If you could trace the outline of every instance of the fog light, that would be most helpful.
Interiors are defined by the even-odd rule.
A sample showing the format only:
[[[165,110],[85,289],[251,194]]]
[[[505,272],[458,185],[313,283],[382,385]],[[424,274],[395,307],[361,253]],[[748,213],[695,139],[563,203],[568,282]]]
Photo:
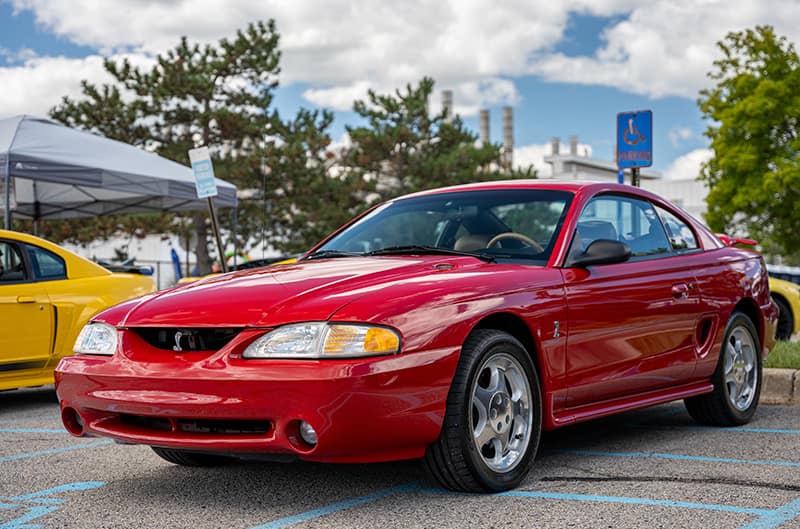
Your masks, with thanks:
[[[316,431],[309,423],[305,421],[301,421],[299,426],[300,434],[301,438],[308,444],[312,446],[316,445],[318,440]]]

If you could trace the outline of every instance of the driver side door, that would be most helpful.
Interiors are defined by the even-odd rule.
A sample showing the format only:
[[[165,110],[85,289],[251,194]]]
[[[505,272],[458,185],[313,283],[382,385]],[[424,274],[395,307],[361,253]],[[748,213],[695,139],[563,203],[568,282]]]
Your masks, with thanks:
[[[11,386],[15,378],[27,378],[35,376],[44,369],[50,359],[53,342],[54,317],[49,297],[43,286],[36,282],[31,270],[19,244],[10,240],[0,240],[0,386]]]
[[[702,312],[699,294],[690,262],[673,252],[661,222],[652,204],[647,201],[624,196],[602,195],[589,202],[580,217],[570,253],[583,250],[595,239],[610,239],[623,242],[631,248],[632,256],[627,262],[562,269],[568,305],[567,370],[568,387],[567,407],[574,407],[674,385],[692,375],[695,365],[696,331]]]

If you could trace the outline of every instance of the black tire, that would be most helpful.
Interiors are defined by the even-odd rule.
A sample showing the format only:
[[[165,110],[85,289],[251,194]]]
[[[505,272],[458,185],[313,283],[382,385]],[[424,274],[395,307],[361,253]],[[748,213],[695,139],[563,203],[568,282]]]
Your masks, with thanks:
[[[756,328],[748,316],[739,312],[733,312],[726,329],[718,363],[712,379],[714,390],[710,393],[685,399],[684,402],[687,410],[694,420],[702,424],[718,426],[735,426],[744,424],[750,421],[757,408],[762,384],[762,368],[761,345]],[[729,384],[738,385],[735,381],[726,382],[726,366],[730,367],[734,380],[740,375],[744,384],[753,375],[754,379],[750,390],[742,394],[742,401],[735,405],[734,400],[741,400],[736,396],[732,397]],[[743,351],[747,348],[753,349],[754,356],[752,360],[753,364],[748,371],[746,367],[746,361],[742,360],[740,364],[732,358],[737,336],[740,343],[739,349]],[[747,340],[749,335],[750,344],[745,345],[741,343]],[[740,357],[749,354],[742,351]]]
[[[195,467],[200,467],[221,466],[232,462],[234,458],[212,454],[151,446],[152,450],[160,457],[169,462],[177,465]]]
[[[444,421],[439,437],[426,451],[424,463],[431,476],[444,487],[451,490],[469,492],[496,492],[514,488],[522,481],[529,471],[537,451],[541,433],[542,399],[538,375],[529,355],[522,344],[512,336],[502,331],[481,329],[474,331],[464,343],[459,361],[448,396]],[[474,421],[481,421],[480,429],[498,437],[505,436],[506,444],[500,455],[506,452],[510,461],[508,469],[494,469],[485,459],[499,457],[487,443],[482,450],[473,436],[474,429],[480,426]],[[488,401],[490,410],[483,415],[473,403],[473,394],[482,390],[484,395],[493,395]],[[486,390],[482,385],[494,366],[503,388]],[[512,401],[510,388],[522,388],[517,402]],[[506,369],[496,369],[496,363],[506,364]]]
[[[777,296],[773,296],[773,299],[779,309],[779,316],[776,333],[776,338],[779,340],[789,340],[793,334],[794,324],[794,316],[788,303],[782,298]]]

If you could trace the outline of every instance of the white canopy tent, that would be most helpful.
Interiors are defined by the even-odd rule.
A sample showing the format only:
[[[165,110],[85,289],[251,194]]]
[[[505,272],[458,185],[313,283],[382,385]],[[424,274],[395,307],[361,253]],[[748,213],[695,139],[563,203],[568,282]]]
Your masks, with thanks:
[[[22,115],[0,120],[0,183],[3,202],[0,206],[5,212],[5,228],[10,229],[12,213],[22,218],[43,219],[85,217],[104,215],[205,209],[208,201],[197,198],[193,173],[188,167],[124,143],[67,127],[51,120]],[[217,207],[236,207],[236,186],[216,178],[218,194],[213,200]]]

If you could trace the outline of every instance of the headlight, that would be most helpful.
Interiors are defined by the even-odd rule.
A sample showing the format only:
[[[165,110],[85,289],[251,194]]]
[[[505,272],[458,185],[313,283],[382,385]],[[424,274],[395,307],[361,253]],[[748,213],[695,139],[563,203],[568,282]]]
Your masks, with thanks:
[[[83,327],[76,340],[73,351],[80,354],[113,355],[117,347],[117,328],[104,323],[94,323],[90,322]]]
[[[323,322],[309,322],[280,327],[258,338],[246,348],[243,354],[243,358],[342,358],[394,354],[399,351],[400,342],[399,335],[391,329],[367,325],[337,324],[330,324]]]

